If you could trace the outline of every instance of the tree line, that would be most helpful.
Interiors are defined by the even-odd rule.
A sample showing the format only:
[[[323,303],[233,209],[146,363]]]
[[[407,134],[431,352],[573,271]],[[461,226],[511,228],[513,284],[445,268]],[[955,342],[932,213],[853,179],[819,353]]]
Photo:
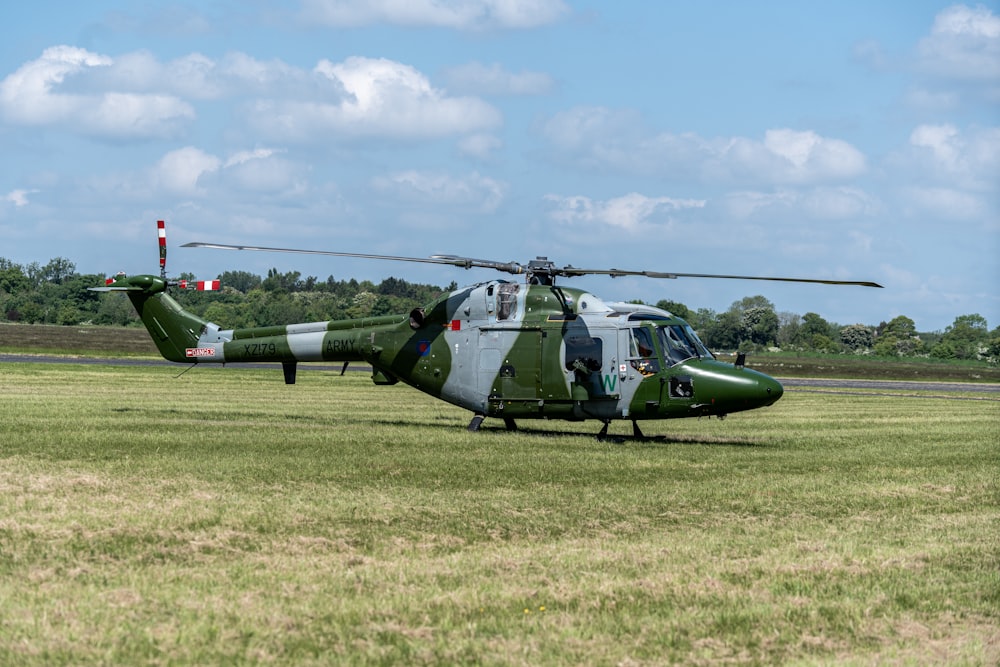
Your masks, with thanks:
[[[986,319],[977,313],[958,316],[943,332],[918,332],[912,319],[902,315],[876,325],[831,323],[816,313],[777,312],[773,304],[763,296],[750,296],[733,303],[724,313],[705,308],[693,309],[675,301],[661,300],[654,305],[687,320],[711,349],[756,352],[774,348],[808,352],[871,354],[887,357],[929,356],[934,358],[979,360],[1000,364],[1000,326],[990,330]],[[406,312],[458,287],[454,282],[444,288],[390,277],[378,284],[350,279],[303,277],[299,271],[283,273],[272,268],[265,277],[242,271],[226,271],[219,275],[223,288],[215,293],[176,289],[171,294],[189,311],[230,328],[240,328],[284,323],[334,320]],[[68,325],[92,324],[96,325],[139,326],[138,318],[124,294],[87,291],[88,287],[102,285],[105,277],[95,274],[78,274],[72,261],[58,256],[43,266],[36,262],[23,266],[0,257],[0,321]],[[179,279],[195,280],[191,274],[180,274]]]

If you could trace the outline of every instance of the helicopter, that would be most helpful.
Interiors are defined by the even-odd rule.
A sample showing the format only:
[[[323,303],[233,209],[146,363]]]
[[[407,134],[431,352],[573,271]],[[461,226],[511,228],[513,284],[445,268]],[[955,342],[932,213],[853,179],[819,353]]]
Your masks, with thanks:
[[[597,437],[604,439],[613,420],[631,420],[634,438],[644,438],[639,421],[718,416],[773,405],[784,393],[778,380],[746,367],[742,353],[732,364],[717,360],[686,321],[665,310],[642,304],[605,301],[591,292],[558,284],[556,280],[587,275],[640,276],[657,279],[696,278],[753,280],[883,287],[875,282],[563,267],[541,256],[522,264],[448,255],[433,255],[427,258],[196,242],[186,243],[180,247],[305,254],[446,265],[467,269],[482,268],[524,277],[524,282],[494,279],[453,290],[404,314],[226,330],[185,310],[168,292],[170,288],[205,290],[220,289],[219,281],[182,281],[167,279],[165,222],[157,221],[161,275],[117,275],[91,290],[126,292],[162,356],[171,362],[197,364],[280,362],[286,384],[295,384],[298,363],[315,362],[361,362],[370,365],[376,386],[402,383],[473,413],[467,429],[475,433],[487,418],[501,419],[507,430],[516,430],[518,419],[597,420],[603,424]]]

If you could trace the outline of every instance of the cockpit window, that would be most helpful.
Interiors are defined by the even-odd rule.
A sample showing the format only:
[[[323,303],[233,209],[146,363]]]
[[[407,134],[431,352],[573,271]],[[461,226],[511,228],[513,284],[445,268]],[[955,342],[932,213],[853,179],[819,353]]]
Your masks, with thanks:
[[[501,283],[499,286],[499,295],[497,307],[497,320],[509,320],[517,311],[517,298],[519,287],[519,283]]]
[[[651,375],[657,373],[660,369],[660,364],[654,344],[652,330],[645,327],[631,329],[631,336],[630,365],[644,375]]]
[[[690,327],[678,325],[665,325],[657,328],[661,342],[664,347],[668,363],[673,365],[692,358],[698,358],[704,356],[711,356]]]
[[[593,372],[598,370],[602,367],[603,351],[603,342],[601,338],[580,334],[570,334],[565,337],[566,357],[565,366],[567,370],[575,370]]]
[[[714,359],[715,355],[705,346],[696,333],[689,325],[685,325],[684,330],[689,338],[694,344],[699,353],[702,358]]]

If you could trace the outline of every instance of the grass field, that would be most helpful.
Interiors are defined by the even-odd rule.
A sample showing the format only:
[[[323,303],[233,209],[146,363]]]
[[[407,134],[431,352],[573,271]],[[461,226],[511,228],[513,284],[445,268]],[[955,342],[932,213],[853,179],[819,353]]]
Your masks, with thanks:
[[[31,353],[53,353],[100,356],[142,356],[159,357],[159,353],[145,328],[106,327],[94,326],[71,326],[0,323],[0,352]]]
[[[1000,652],[1000,402],[958,394],[972,400],[823,393],[792,389],[773,407],[720,420],[681,420],[643,426],[661,440],[597,442],[598,424],[526,423],[523,432],[465,432],[468,414],[404,387],[375,387],[364,375],[303,371],[296,386],[285,386],[278,371],[198,368],[177,378],[180,367],[145,368],[3,363],[0,374],[0,664],[667,664],[998,664]],[[615,424],[611,433],[630,433],[628,424]]]
[[[983,362],[910,358],[889,359],[856,355],[818,354],[783,353],[750,355],[747,366],[777,377],[864,378],[886,380],[923,380],[1000,383],[1000,368]],[[0,323],[0,353],[25,353],[115,357],[160,357],[158,352],[145,328],[84,326],[29,325]],[[734,356],[720,356],[723,361],[733,361]]]

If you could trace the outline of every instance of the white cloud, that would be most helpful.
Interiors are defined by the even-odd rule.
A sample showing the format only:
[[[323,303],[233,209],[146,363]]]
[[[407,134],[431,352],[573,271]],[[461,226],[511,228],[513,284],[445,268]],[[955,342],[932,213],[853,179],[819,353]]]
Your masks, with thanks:
[[[445,77],[451,87],[468,93],[494,95],[541,95],[549,92],[553,86],[553,79],[546,73],[526,71],[515,73],[508,71],[498,63],[487,66],[477,61],[445,70]]]
[[[921,67],[928,72],[949,78],[984,81],[1000,79],[1000,19],[988,8],[982,5],[974,7],[961,4],[946,8],[936,16],[929,36],[921,40],[918,49]]]
[[[227,168],[237,165],[246,164],[253,161],[264,160],[270,157],[276,153],[274,149],[258,148],[251,151],[241,151],[234,154],[227,159],[224,165]]]
[[[519,29],[534,28],[556,22],[571,11],[563,0],[453,0],[447,3],[436,0],[303,0],[301,17],[304,21],[338,27],[351,27],[382,23],[410,26],[442,27],[461,30],[504,29]]]
[[[851,220],[876,214],[883,208],[877,198],[859,188],[846,186],[828,187],[823,186],[799,190],[781,189],[773,192],[741,191],[728,193],[723,200],[724,209],[735,219],[788,220],[792,221],[809,220]]]
[[[957,221],[982,219],[987,213],[988,207],[982,199],[974,194],[950,188],[936,187],[908,187],[903,190],[904,196],[908,204],[917,207],[924,216],[928,214],[937,219],[944,219]]]
[[[583,107],[554,115],[541,129],[561,159],[589,168],[621,170],[630,173],[716,182],[782,184],[813,184],[845,181],[859,176],[867,170],[865,155],[849,143],[838,139],[824,137],[812,131],[800,131],[786,128],[767,130],[763,141],[744,137],[706,139],[692,133],[677,134],[652,132],[644,127],[637,113],[630,111],[618,111],[600,107]]]
[[[852,55],[856,61],[864,64],[877,71],[882,71],[889,68],[890,60],[884,51],[882,46],[878,41],[869,39],[859,41],[854,44],[852,48]]]
[[[240,52],[229,53],[218,61],[194,52],[163,64],[147,51],[130,52],[114,58],[67,46],[48,48],[39,59],[29,62],[0,82],[0,119],[16,125],[65,127],[68,131],[111,139],[167,138],[177,136],[196,116],[194,107],[185,100],[247,99],[241,114],[257,136],[265,140],[306,141],[367,137],[422,139],[483,132],[502,125],[501,112],[477,97],[452,96],[432,86],[427,77],[411,66],[385,59],[353,57],[339,63],[321,60],[310,72],[278,61],[261,61]]]
[[[284,157],[282,150],[266,148],[238,151],[224,158],[193,146],[186,146],[166,153],[153,163],[135,170],[91,174],[81,178],[76,188],[79,195],[105,206],[111,201],[133,207],[155,201],[157,207],[185,205],[205,206],[211,201],[213,206],[248,207],[256,212],[255,207],[288,198],[297,203],[308,187],[308,170],[304,165]],[[73,191],[74,185],[68,183],[59,190]]]
[[[407,170],[374,179],[373,186],[376,191],[393,197],[402,202],[472,208],[485,213],[493,213],[505,199],[507,187],[505,183],[474,173],[462,177],[456,177],[446,173],[429,171]]]
[[[893,158],[893,162],[918,174],[921,178],[970,190],[996,192],[1000,183],[1000,128],[974,128],[963,131],[951,124],[932,125],[928,124],[917,127],[911,132],[908,149]]]
[[[760,213],[764,215],[773,215],[776,209],[790,210],[795,206],[797,199],[795,193],[788,191],[769,192],[747,191],[740,191],[727,194],[724,199],[724,206],[730,216],[736,219],[744,219],[753,217]]]
[[[684,209],[704,207],[706,202],[702,200],[688,199],[678,199],[667,197],[650,197],[634,192],[623,196],[602,201],[579,195],[574,196],[546,195],[545,199],[554,206],[549,215],[554,221],[573,226],[586,226],[611,227],[631,232],[635,232],[649,225],[670,223],[670,213]]]
[[[345,91],[330,85],[329,79],[278,60],[259,60],[243,52],[229,52],[217,60],[195,52],[162,63],[150,52],[141,50],[123,54],[111,59],[105,67],[87,70],[76,77],[93,90],[125,90],[133,92],[158,92],[195,100],[209,100],[253,96],[281,98],[285,97],[300,100],[342,100]]]
[[[83,78],[94,71],[113,67],[113,58],[70,46],[57,46],[45,50],[40,58],[27,63],[0,81],[0,114],[8,123],[30,126],[63,126],[82,133],[107,138],[141,139],[175,136],[185,123],[195,118],[192,106],[172,95],[147,93],[113,89],[94,92],[69,91],[68,80]]]
[[[373,136],[416,139],[470,133],[498,126],[502,120],[499,111],[481,100],[470,97],[451,97],[432,87],[428,79],[413,67],[386,59],[352,57],[340,63],[321,60],[313,71],[332,86],[345,92],[346,96],[339,102],[280,100],[259,100],[252,105],[250,123],[260,134],[290,141],[312,141],[332,135],[341,139]]]
[[[306,189],[304,168],[280,156],[285,151],[266,148],[258,148],[250,151],[240,151],[228,157],[219,172],[219,177],[225,186],[258,194],[268,194],[301,195]]]
[[[811,131],[796,131],[788,129],[766,131],[764,145],[769,151],[786,159],[791,164],[792,170],[800,174],[792,178],[803,178],[810,181],[813,176],[822,178],[829,177],[850,177],[862,172],[865,167],[863,155],[851,145],[841,140],[824,138]]]
[[[164,190],[172,194],[191,196],[204,194],[204,189],[199,186],[199,180],[203,175],[215,172],[220,168],[222,161],[217,157],[206,153],[194,147],[187,147],[167,153],[154,168],[152,175],[155,183]]]
[[[499,138],[493,135],[485,134],[474,134],[463,138],[459,141],[458,146],[459,151],[462,155],[479,160],[488,160],[498,151],[503,147],[503,141]]]
[[[877,198],[859,188],[853,187],[821,187],[808,190],[802,194],[802,207],[806,214],[815,219],[844,221],[871,216],[880,212],[883,208]]]
[[[11,203],[17,207],[23,207],[29,205],[28,195],[34,193],[38,192],[38,190],[15,189],[3,197],[3,201]]]
[[[928,111],[935,112],[947,112],[957,110],[960,106],[960,97],[955,91],[934,91],[923,89],[912,89],[905,95],[905,102],[911,107],[924,112]]]
[[[953,125],[922,125],[914,129],[910,137],[910,144],[916,147],[929,149],[936,162],[947,170],[952,171],[956,169],[958,165],[960,149],[956,142],[959,132]]]

